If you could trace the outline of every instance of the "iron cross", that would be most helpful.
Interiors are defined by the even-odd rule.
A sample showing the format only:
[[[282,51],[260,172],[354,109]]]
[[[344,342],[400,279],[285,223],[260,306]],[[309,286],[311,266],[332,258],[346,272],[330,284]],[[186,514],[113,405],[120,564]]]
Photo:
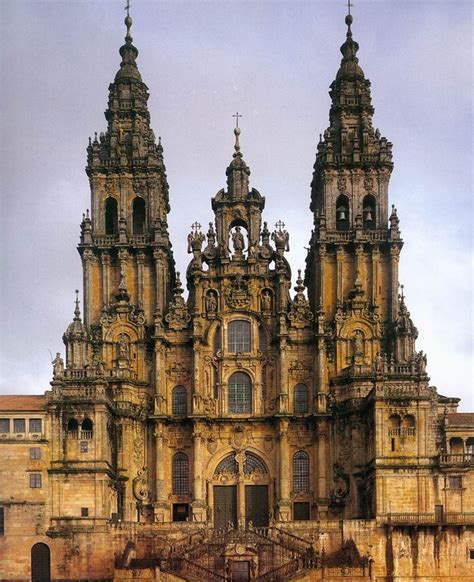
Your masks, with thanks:
[[[126,7],[123,9],[127,11],[127,16],[129,16],[129,10],[131,6],[130,4],[130,0],[127,0]]]
[[[236,118],[236,128],[239,128],[239,117],[242,117],[242,115],[237,112],[237,113],[232,116]]]
[[[200,224],[196,221],[191,227],[194,232],[197,234],[201,227],[201,224]]]
[[[282,231],[284,229],[285,225],[285,223],[280,220],[275,224],[275,227],[280,231]]]
[[[355,6],[353,5],[355,4],[352,4],[350,0],[347,0],[348,14],[349,16],[351,13],[351,7]]]

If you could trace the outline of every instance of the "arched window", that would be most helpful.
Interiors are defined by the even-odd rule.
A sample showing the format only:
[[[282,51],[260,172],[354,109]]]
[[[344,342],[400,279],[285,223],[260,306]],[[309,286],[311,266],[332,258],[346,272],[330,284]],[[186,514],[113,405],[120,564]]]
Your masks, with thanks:
[[[235,320],[228,323],[228,349],[230,353],[243,352],[251,352],[251,326],[250,322],[243,320]]]
[[[466,444],[466,452],[471,455],[474,455],[474,438],[472,437],[471,437],[467,439]]]
[[[366,195],[363,201],[363,228],[371,230],[376,228],[376,205],[375,198],[371,195]]]
[[[345,231],[349,229],[349,203],[348,198],[344,195],[340,195],[336,202],[336,229],[338,230]]]
[[[70,418],[67,424],[67,432],[68,436],[77,437],[78,433],[78,427],[79,429],[78,421],[74,418]]]
[[[309,492],[309,455],[304,451],[299,451],[295,453],[293,460],[293,489],[294,493],[300,493]]]
[[[187,411],[187,392],[185,387],[180,385],[174,388],[172,394],[172,414],[182,416],[186,415]]]
[[[215,331],[213,345],[214,343],[213,349],[214,347],[214,354],[215,354],[222,349],[222,333],[221,328],[222,327],[218,326]]]
[[[306,384],[297,384],[294,389],[293,407],[294,413],[308,413],[308,390]]]
[[[89,439],[92,438],[93,432],[93,423],[91,419],[87,418],[86,418],[82,421],[81,426],[81,438],[85,439]]]
[[[256,455],[250,452],[246,452],[245,455],[244,470],[244,474],[250,474],[257,470],[263,475],[267,474],[267,470],[265,465],[261,459]]]
[[[388,420],[389,430],[389,436],[399,436],[400,434],[401,419],[399,415],[395,414],[390,416]]]
[[[133,233],[137,235],[144,234],[145,228],[145,202],[141,197],[136,197],[133,202]]]
[[[415,424],[416,426],[415,417],[412,415],[408,414],[403,417],[402,423],[402,427],[404,436],[414,436],[415,434]]]
[[[268,335],[264,327],[260,325],[259,330],[259,351],[262,353],[266,353],[268,349]]]
[[[242,372],[236,372],[230,378],[228,386],[228,411],[232,413],[252,413],[252,390],[251,381],[248,375]]]
[[[50,569],[50,550],[49,546],[43,543],[35,543],[31,549],[31,582],[50,582],[51,578]]]
[[[183,452],[178,452],[173,456],[172,465],[172,482],[173,494],[178,495],[189,495],[189,466],[188,457]]]
[[[118,230],[118,206],[116,198],[108,197],[105,202],[105,228],[106,234],[110,235],[117,234]]]

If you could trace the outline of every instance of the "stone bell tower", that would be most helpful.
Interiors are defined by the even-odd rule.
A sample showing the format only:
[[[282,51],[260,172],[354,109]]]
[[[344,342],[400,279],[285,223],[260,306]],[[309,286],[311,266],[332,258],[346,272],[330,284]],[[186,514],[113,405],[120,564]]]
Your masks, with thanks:
[[[147,86],[143,82],[136,63],[138,51],[132,43],[130,31],[132,20],[128,15],[126,21],[127,31],[124,44],[120,49],[122,61],[113,83],[109,85],[109,98],[106,112],[107,130],[89,142],[86,172],[89,176],[91,191],[91,214],[84,217],[81,227],[81,242],[79,249],[82,258],[84,274],[84,322],[96,326],[120,294],[142,314],[147,324],[153,324],[155,316],[161,318],[169,301],[170,291],[174,281],[174,262],[168,235],[167,216],[169,209],[168,186],[161,142],[156,143],[155,135],[150,126],[150,116],[147,105],[149,95]]]

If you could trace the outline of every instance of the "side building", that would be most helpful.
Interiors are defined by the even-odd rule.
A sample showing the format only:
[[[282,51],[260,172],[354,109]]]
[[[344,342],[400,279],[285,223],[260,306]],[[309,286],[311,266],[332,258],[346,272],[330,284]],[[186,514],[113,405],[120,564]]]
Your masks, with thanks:
[[[226,184],[211,200],[213,214],[205,233],[196,221],[186,241],[191,259],[183,280],[176,271],[168,229],[169,193],[162,143],[151,130],[147,88],[138,71],[129,15],[120,68],[109,88],[106,131],[95,136],[87,148],[87,171],[91,192],[91,209],[82,218],[79,250],[83,268],[83,315],[77,295],[73,319],[63,336],[67,355],[56,354],[51,389],[42,396],[0,396],[0,581],[171,580],[375,580],[473,580],[474,571],[474,414],[456,412],[459,399],[443,397],[429,384],[424,353],[416,350],[417,335],[397,273],[403,244],[396,208],[389,205],[388,190],[393,165],[391,143],[374,128],[370,84],[359,64],[349,14],[340,67],[331,86],[329,124],[318,142],[311,191],[311,209],[314,219],[305,270],[293,278],[287,257],[290,236],[280,219],[272,229],[264,219],[265,197],[249,185],[250,169],[242,154],[240,129],[236,127],[234,151],[226,172]]]

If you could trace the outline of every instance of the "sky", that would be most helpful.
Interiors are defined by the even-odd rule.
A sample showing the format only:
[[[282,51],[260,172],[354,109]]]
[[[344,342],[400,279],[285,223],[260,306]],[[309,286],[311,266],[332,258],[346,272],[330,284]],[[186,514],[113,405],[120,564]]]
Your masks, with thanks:
[[[241,148],[251,170],[251,183],[266,199],[264,218],[271,225],[283,218],[290,235],[290,262],[295,280],[297,268],[303,268],[311,228],[310,185],[318,137],[328,125],[329,89],[341,60],[339,48],[345,38],[345,4],[342,0],[238,1],[187,0],[157,1],[133,0],[132,7],[134,45],[139,49],[138,67],[150,91],[149,106],[154,132],[162,137],[170,191],[170,231],[178,269],[184,274],[188,261],[186,237],[195,219],[205,226],[213,217],[209,201],[225,183],[225,170],[232,157],[234,112],[241,113]],[[82,213],[91,205],[88,180],[84,170],[88,137],[107,128],[104,116],[110,84],[120,64],[119,50],[125,34],[123,2],[114,0],[86,1],[4,0],[0,1],[1,51],[0,263],[0,393],[40,393],[49,388],[51,373],[50,353],[63,352],[62,335],[73,316],[75,288],[82,290],[81,263],[77,251]],[[394,166],[388,200],[397,206],[404,245],[399,273],[411,314],[419,333],[417,348],[427,352],[430,380],[442,395],[462,397],[460,410],[474,410],[473,328],[472,67],[473,6],[470,0],[354,0],[352,33],[360,46],[359,61],[372,86],[375,125],[393,144]]]

